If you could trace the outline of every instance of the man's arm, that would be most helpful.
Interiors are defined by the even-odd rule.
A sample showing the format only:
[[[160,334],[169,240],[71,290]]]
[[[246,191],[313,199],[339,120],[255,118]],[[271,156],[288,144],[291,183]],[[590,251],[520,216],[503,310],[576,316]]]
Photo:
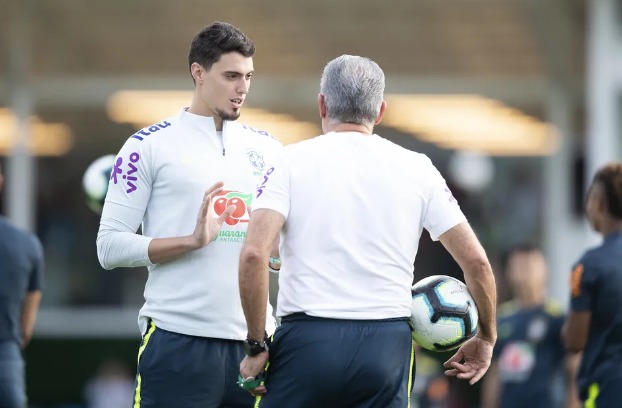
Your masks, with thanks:
[[[152,239],[149,244],[148,251],[150,261],[155,264],[170,261],[178,258],[192,251],[206,246],[214,240],[221,228],[223,223],[237,208],[233,205],[229,206],[220,216],[214,217],[210,208],[210,204],[214,197],[222,191],[224,185],[221,181],[212,186],[205,192],[201,206],[198,213],[196,226],[192,235],[172,238],[164,238]]]
[[[42,295],[42,290],[36,290],[34,291],[28,292],[22,304],[20,323],[21,327],[22,342],[21,346],[23,350],[29,343],[32,337],[33,332],[39,307]]]
[[[485,252],[468,222],[462,222],[441,235],[439,239],[461,268],[464,274],[466,284],[477,305],[479,317],[479,337],[494,344],[496,340],[496,290],[495,279],[489,262]]]
[[[106,202],[97,239],[98,257],[103,268],[110,269],[123,266],[127,267],[146,266],[176,259],[192,251],[208,245],[214,238],[220,229],[224,221],[235,210],[235,206],[229,206],[219,217],[214,217],[210,209],[210,202],[223,188],[223,182],[218,182],[206,190],[197,217],[197,221],[194,232],[187,236],[154,239],[136,234],[136,230],[142,220],[144,212],[120,204]]]
[[[581,357],[581,353],[577,353],[573,354],[568,354],[566,357],[564,362],[566,371],[566,400],[563,408],[581,408],[581,402],[579,398],[578,391],[576,385],[576,377]]]
[[[567,320],[562,329],[562,336],[565,347],[570,353],[578,353],[583,351],[587,342],[591,318],[591,311],[570,311]]]
[[[241,252],[239,270],[239,284],[241,301],[247,324],[249,337],[258,341],[262,341],[265,333],[266,315],[266,309],[269,287],[268,264],[271,251],[274,243],[285,221],[285,216],[275,211],[267,209],[258,209],[252,212],[244,245]]]
[[[467,222],[462,222],[440,235],[439,239],[461,268],[464,274],[467,286],[478,308],[479,320],[479,330],[476,336],[465,342],[451,358],[444,363],[444,367],[448,369],[445,373],[449,376],[455,376],[460,379],[469,380],[471,386],[480,380],[489,368],[492,356],[493,348],[497,338],[496,327],[496,289],[494,276],[485,252],[471,228]]]

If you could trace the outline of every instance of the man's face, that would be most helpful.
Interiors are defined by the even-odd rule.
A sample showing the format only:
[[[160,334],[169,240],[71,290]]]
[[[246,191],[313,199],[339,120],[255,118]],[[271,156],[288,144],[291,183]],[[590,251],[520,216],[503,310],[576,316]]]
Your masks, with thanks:
[[[253,74],[253,61],[251,57],[246,57],[236,52],[233,52],[222,55],[218,62],[212,65],[210,70],[204,72],[203,79],[203,85],[200,91],[200,96],[204,105],[212,116],[225,120],[235,120],[240,116],[241,109],[250,86],[250,81]]]
[[[543,295],[546,287],[547,268],[544,256],[540,251],[527,251],[523,252],[517,252],[511,255],[510,259],[508,259],[508,275],[514,294],[521,297],[531,294],[536,295],[539,297]]]

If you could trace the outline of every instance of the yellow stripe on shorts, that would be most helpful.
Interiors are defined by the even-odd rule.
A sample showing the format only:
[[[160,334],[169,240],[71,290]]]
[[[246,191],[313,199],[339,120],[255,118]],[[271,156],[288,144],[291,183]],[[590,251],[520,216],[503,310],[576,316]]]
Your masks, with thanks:
[[[413,382],[413,368],[415,360],[415,349],[414,342],[411,342],[411,349],[410,362],[409,369],[408,388],[407,393],[408,391],[408,403],[407,408],[410,408],[411,404],[411,394]]]
[[[260,394],[255,397],[255,403],[253,407],[254,408],[259,408],[260,402],[262,398],[263,394]],[[268,360],[264,368],[264,373],[265,371],[267,376],[267,371],[270,364],[270,363]],[[264,386],[265,380],[265,378],[262,382],[261,380],[260,386]]]
[[[147,332],[143,338],[143,340],[138,352],[138,356],[137,359],[139,364],[141,356],[144,351],[151,336],[156,329],[155,324],[151,320],[150,326]],[[141,386],[141,377],[139,373],[137,376],[137,383],[135,391],[133,408],[140,408],[141,398],[140,394]]]
[[[588,393],[588,398],[585,403],[584,407],[587,408],[597,408],[596,404],[596,400],[599,394],[599,387],[597,383],[593,383],[589,386]]]

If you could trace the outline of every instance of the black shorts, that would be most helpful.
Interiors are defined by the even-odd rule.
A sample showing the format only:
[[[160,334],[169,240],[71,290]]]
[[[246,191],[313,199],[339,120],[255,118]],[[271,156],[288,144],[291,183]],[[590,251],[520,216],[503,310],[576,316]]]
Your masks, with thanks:
[[[258,399],[256,407],[263,408],[407,408],[414,377],[414,352],[410,328],[406,319],[392,320],[346,320],[315,318],[300,314],[283,317],[282,324],[277,330],[270,345],[270,359],[266,374],[265,385],[268,393]]]
[[[588,388],[586,392],[582,393],[582,397],[584,405],[583,406],[587,408],[599,408],[620,407],[622,403],[620,399],[620,391],[622,388],[622,377],[614,377],[605,381],[591,384]]]
[[[239,388],[236,383],[239,372],[239,365],[244,356],[242,341],[227,340],[190,336],[159,329],[151,322],[147,332],[144,336],[138,354],[138,365],[133,408],[251,408],[254,404],[254,398],[246,391]]]

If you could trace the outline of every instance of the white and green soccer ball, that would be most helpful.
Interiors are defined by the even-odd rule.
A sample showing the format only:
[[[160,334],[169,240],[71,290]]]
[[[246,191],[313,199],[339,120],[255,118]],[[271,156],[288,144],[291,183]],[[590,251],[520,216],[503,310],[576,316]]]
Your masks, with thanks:
[[[453,277],[442,275],[434,275],[421,280],[411,288],[412,296],[412,309],[411,322],[413,339],[423,348],[433,351],[447,351],[457,348],[477,333],[478,315],[476,305],[465,284]]]
[[[101,214],[108,188],[108,185],[114,163],[115,157],[114,155],[105,155],[92,162],[87,168],[82,178],[83,188],[85,193],[87,206],[97,214]]]

